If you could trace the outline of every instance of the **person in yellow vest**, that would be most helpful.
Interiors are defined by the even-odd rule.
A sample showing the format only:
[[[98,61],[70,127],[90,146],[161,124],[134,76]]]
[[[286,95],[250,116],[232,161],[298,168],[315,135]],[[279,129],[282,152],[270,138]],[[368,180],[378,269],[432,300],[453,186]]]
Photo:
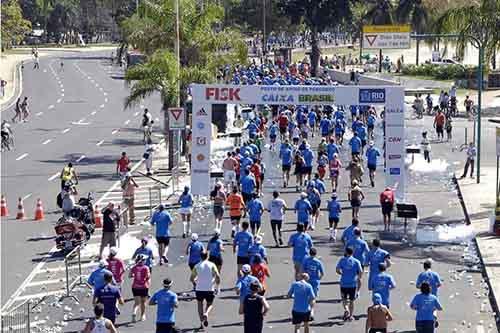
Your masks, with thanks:
[[[71,180],[72,181],[76,184],[78,184],[78,176],[75,169],[73,167],[72,163],[68,163],[68,165],[63,168],[60,175],[61,183],[61,188],[64,188],[66,182]]]

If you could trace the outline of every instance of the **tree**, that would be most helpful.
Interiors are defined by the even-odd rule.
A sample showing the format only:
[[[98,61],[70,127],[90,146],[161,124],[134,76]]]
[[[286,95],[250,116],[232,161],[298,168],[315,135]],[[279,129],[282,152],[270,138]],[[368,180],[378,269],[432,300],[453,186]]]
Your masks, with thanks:
[[[388,25],[393,24],[393,6],[391,0],[372,0],[368,1],[368,8],[366,14],[366,19],[367,23],[374,25]]]
[[[31,31],[31,23],[25,19],[23,17],[21,8],[17,0],[2,0],[1,5],[1,45],[2,49],[9,48],[21,42],[25,35]]]
[[[412,25],[412,30],[418,34],[421,34],[425,32],[429,26],[429,14],[425,4],[423,0],[400,0],[398,5],[396,9],[396,17],[399,23],[408,23]]]
[[[324,31],[328,28],[332,27],[340,26],[351,20],[353,15],[350,0],[310,0],[306,1],[302,0],[278,0],[278,7],[283,15],[285,15],[291,19],[292,24],[305,24],[310,31],[311,53],[311,74],[315,77],[318,73],[319,63],[321,52],[319,44],[318,34]]]

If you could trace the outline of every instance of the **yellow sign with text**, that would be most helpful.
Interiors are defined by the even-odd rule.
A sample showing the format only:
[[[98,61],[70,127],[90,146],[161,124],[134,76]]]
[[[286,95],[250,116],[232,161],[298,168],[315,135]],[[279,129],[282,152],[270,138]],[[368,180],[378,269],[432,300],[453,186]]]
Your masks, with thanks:
[[[409,25],[366,25],[368,26],[363,26],[363,33],[410,33],[411,31],[411,26]]]

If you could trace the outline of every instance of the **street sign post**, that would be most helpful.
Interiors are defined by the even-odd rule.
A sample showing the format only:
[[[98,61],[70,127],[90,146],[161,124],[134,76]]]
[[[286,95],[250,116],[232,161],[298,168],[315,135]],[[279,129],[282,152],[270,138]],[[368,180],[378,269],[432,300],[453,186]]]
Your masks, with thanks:
[[[182,108],[169,108],[168,110],[169,124],[169,130],[178,130],[185,129],[186,127],[186,123],[185,110]]]
[[[410,39],[411,25],[369,25],[367,26],[363,26],[363,49],[409,49],[411,46]]]

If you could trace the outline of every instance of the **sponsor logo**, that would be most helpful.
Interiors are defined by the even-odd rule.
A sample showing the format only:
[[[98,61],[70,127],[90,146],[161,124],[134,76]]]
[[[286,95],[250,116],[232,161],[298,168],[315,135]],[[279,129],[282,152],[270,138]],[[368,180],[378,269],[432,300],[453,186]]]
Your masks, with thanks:
[[[377,89],[359,89],[359,102],[362,103],[385,103],[385,89],[379,89],[381,88]]]
[[[402,156],[399,154],[390,154],[388,157],[389,160],[392,160],[401,159]]]
[[[202,108],[196,112],[196,115],[199,116],[206,116],[208,115],[207,111],[203,108]]]
[[[205,137],[196,137],[195,140],[197,146],[203,146],[207,145],[207,140],[209,140]]]
[[[204,155],[200,153],[200,154],[197,155],[196,158],[199,162],[201,162],[205,160],[205,155]]]
[[[402,138],[400,137],[388,137],[388,142],[391,143],[400,143],[402,140]]]
[[[293,103],[294,101],[294,99],[292,95],[284,95],[268,94],[264,94],[262,97],[262,101],[265,102],[278,102]]]
[[[390,175],[400,175],[401,173],[401,172],[400,168],[390,168],[389,171]]]
[[[241,99],[239,95],[240,91],[240,88],[229,88],[207,87],[205,92],[206,100],[227,101],[241,101]]]
[[[334,95],[324,94],[320,94],[322,95],[298,95],[298,101],[301,102],[329,102],[333,103],[334,101]]]
[[[197,128],[201,130],[205,128],[205,124],[202,122],[198,122],[196,126],[197,126]]]

